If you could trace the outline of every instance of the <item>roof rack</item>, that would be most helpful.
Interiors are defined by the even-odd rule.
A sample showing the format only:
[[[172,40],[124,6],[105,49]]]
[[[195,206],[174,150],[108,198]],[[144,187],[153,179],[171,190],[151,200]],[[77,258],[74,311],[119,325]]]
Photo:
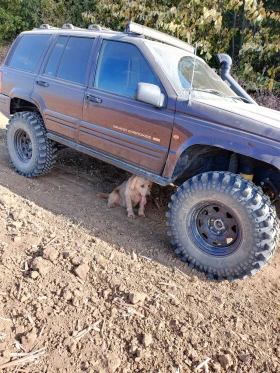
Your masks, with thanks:
[[[50,26],[49,24],[43,24],[41,25],[40,25],[39,29],[57,29],[57,27]]]
[[[82,28],[77,27],[70,23],[67,23],[63,25],[62,28],[63,29],[73,29],[82,30]]]
[[[107,28],[101,26],[97,24],[93,24],[89,25],[87,29],[77,27],[70,23],[67,23],[62,26],[62,29],[82,30],[101,31],[108,31],[113,32],[113,31]],[[55,27],[48,24],[43,24],[41,25],[40,25],[39,29],[60,29],[57,27]]]
[[[110,28],[103,27],[100,25],[96,24],[92,24],[88,26],[88,30],[97,31],[106,31],[115,33],[119,33],[119,32],[111,30]]]
[[[194,47],[187,43],[179,39],[172,36],[150,28],[146,26],[141,25],[131,21],[129,21],[126,26],[125,33],[134,33],[139,35],[143,35],[170,45],[183,49],[189,52],[194,53]]]
[[[92,24],[88,26],[88,30],[101,31],[102,29],[102,27],[100,25],[96,24]]]

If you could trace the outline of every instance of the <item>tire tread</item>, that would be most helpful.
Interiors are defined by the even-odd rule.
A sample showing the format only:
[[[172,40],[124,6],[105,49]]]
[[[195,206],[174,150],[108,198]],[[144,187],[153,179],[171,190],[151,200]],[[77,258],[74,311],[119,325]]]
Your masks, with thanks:
[[[44,175],[50,172],[56,162],[57,152],[57,147],[54,141],[48,139],[46,135],[47,133],[43,119],[39,113],[33,112],[16,112],[13,116],[9,121],[6,128],[7,132],[8,132],[14,121],[21,120],[30,130],[33,134],[36,139],[38,145],[38,149],[39,153],[34,167],[32,171],[28,172],[23,172],[18,166],[13,163],[14,168],[16,172],[25,177],[32,178]],[[6,145],[9,154],[9,147],[12,145],[8,143],[8,137],[6,137]]]
[[[230,281],[246,278],[251,276],[264,267],[272,256],[277,246],[279,234],[279,226],[275,208],[270,201],[253,182],[245,179],[238,175],[229,172],[215,171],[194,176],[183,184],[172,197],[167,214],[168,220],[167,225],[171,228],[168,232],[168,236],[172,237],[176,254],[180,255],[181,259],[188,264],[190,268],[195,268],[206,274],[207,278],[226,279]],[[216,270],[211,267],[198,262],[189,254],[184,250],[176,227],[176,212],[178,208],[176,201],[188,198],[189,194],[203,188],[203,189],[214,188],[224,193],[226,189],[231,194],[235,196],[237,203],[244,205],[255,227],[254,234],[254,246],[250,250],[249,260],[241,263],[233,269],[229,268]]]

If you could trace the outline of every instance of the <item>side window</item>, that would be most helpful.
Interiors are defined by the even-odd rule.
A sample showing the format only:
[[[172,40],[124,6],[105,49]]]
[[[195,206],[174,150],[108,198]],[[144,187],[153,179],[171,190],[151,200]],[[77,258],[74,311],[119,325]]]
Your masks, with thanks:
[[[60,36],[52,52],[45,69],[44,74],[80,84],[84,84],[85,76],[88,63],[89,57],[92,47],[94,40],[93,38],[72,37],[64,36]]]
[[[20,40],[10,60],[9,66],[31,72],[34,72],[42,53],[46,46],[51,36],[52,35],[39,35],[34,34],[30,35],[23,35]]]
[[[102,46],[100,56],[98,62],[96,75],[94,85],[94,87],[107,91],[130,97],[134,97],[138,82],[142,82],[154,84],[161,86],[159,81],[142,55],[136,46],[128,43],[104,40]]]
[[[56,44],[48,61],[47,65],[45,69],[44,74],[51,76],[56,76],[59,64],[67,42],[68,38],[67,36],[60,36]]]
[[[67,44],[62,57],[60,65],[58,69],[57,77],[66,80],[82,84],[84,84],[85,76],[89,57],[93,43],[94,38],[88,38],[70,37]]]

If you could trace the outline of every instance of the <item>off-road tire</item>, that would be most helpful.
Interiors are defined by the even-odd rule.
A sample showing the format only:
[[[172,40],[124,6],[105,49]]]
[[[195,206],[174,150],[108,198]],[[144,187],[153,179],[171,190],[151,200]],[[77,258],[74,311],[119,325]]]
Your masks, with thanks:
[[[21,175],[30,178],[38,177],[47,173],[50,172],[56,161],[57,151],[57,147],[55,143],[47,138],[44,122],[40,114],[33,112],[18,112],[10,119],[7,126],[6,141],[7,150],[11,161],[16,171]]]
[[[175,251],[189,266],[207,274],[208,278],[221,280],[226,279],[231,280],[244,278],[253,275],[265,265],[271,257],[275,250],[278,242],[278,220],[274,207],[267,196],[252,182],[229,172],[209,172],[195,176],[184,183],[171,198],[169,205],[170,210],[165,214],[168,218],[167,224],[170,228],[168,235],[173,237],[172,244],[176,247]],[[224,239],[230,234],[232,238],[228,242]]]

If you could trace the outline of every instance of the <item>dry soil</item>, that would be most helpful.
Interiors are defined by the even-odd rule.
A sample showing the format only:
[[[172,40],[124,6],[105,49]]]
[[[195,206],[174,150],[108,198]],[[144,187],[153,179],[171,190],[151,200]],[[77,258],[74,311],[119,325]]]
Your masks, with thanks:
[[[163,188],[155,186],[147,207],[145,219],[128,220],[122,208],[108,209],[105,200],[97,198],[96,193],[110,191],[129,176],[126,172],[69,149],[60,151],[57,165],[49,175],[36,179],[27,179],[16,174],[9,163],[4,142],[6,119],[0,116],[0,368],[2,372],[50,373],[59,372],[114,373],[135,373],[240,372],[261,373],[280,372],[280,298],[280,257],[277,251],[271,262],[253,278],[232,283],[209,281],[202,275],[192,271],[176,257],[166,235],[165,212],[173,187]],[[209,361],[197,370],[198,364]]]
[[[173,191],[172,187],[162,188],[155,186],[146,211],[147,219],[128,220],[123,208],[108,209],[105,200],[97,198],[96,193],[110,191],[127,177],[127,173],[69,149],[62,150],[59,155],[58,164],[50,174],[36,179],[27,179],[14,172],[7,157],[4,139],[4,129],[0,130],[0,285],[0,371],[6,363],[16,360],[7,372],[152,372],[190,372],[208,357],[208,372],[280,372],[279,356],[280,284],[279,279],[280,259],[278,251],[268,266],[253,278],[232,283],[211,281],[184,265],[173,252],[166,234],[165,213],[167,202]],[[205,372],[204,366],[199,370]]]

